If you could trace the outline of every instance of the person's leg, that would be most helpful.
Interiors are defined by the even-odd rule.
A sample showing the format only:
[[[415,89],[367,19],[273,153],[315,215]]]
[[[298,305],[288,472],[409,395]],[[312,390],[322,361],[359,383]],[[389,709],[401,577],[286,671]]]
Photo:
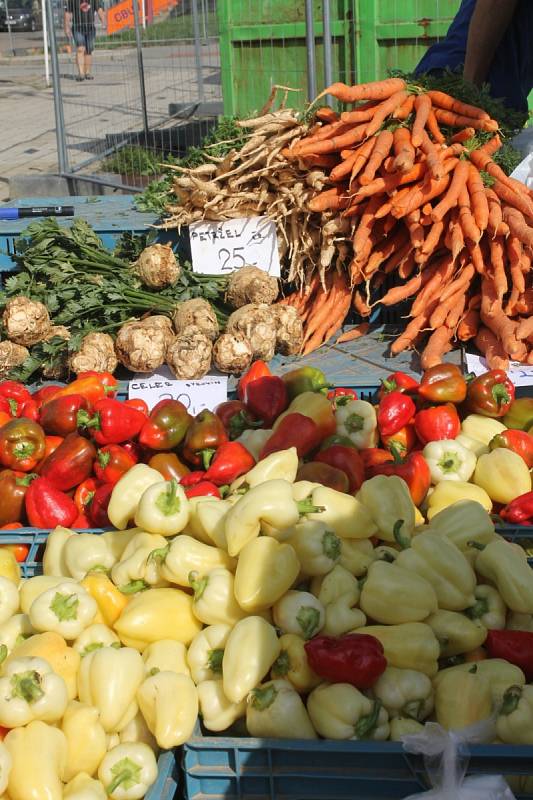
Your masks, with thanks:
[[[78,75],[77,80],[83,80],[85,75],[85,68],[84,64],[85,54],[85,38],[81,32],[77,31],[73,31],[73,36],[76,47],[76,59],[78,71]]]
[[[92,58],[92,54],[94,47],[94,34],[88,33],[85,38],[86,39],[85,58],[84,62],[85,64],[85,77],[88,81],[93,79],[91,72]]]

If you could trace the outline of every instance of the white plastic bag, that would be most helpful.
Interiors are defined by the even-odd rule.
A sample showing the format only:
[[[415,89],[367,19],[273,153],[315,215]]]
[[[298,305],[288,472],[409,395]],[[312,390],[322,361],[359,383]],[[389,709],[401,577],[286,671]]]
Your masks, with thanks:
[[[513,793],[502,776],[484,776],[465,777],[468,764],[468,755],[466,745],[491,741],[494,737],[494,720],[489,719],[458,731],[447,731],[436,723],[429,722],[425,724],[423,732],[402,737],[403,746],[407,752],[422,755],[429,780],[433,788],[428,791],[405,798],[405,800],[515,800]]]

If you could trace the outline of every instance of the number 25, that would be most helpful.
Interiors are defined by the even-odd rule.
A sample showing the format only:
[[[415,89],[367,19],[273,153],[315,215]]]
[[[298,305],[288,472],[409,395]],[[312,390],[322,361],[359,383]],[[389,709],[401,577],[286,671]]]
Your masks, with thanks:
[[[244,247],[234,247],[232,252],[225,248],[220,249],[218,255],[219,259],[222,263],[221,267],[222,271],[231,271],[245,266],[246,262],[244,258],[239,251],[244,250]]]

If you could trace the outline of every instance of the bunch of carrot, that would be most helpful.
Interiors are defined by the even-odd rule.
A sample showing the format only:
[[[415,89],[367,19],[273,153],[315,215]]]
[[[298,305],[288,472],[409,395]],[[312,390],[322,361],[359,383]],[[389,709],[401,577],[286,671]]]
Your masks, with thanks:
[[[473,340],[492,366],[507,367],[509,358],[533,364],[533,288],[531,266],[533,254],[533,195],[523,184],[508,177],[492,158],[501,146],[497,122],[480,108],[461,102],[440,91],[424,91],[397,77],[352,87],[336,83],[323,92],[354,108],[339,114],[328,107],[319,110],[310,132],[282,152],[289,161],[315,168],[318,164],[328,173],[330,186],[315,195],[309,204],[310,211],[334,213],[351,224],[352,261],[325,283],[312,280],[303,291],[290,295],[284,302],[297,306],[306,323],[305,353],[327,341],[340,327],[351,306],[365,318],[371,315],[373,305],[393,306],[413,298],[409,311],[410,321],[391,347],[393,355],[409,348],[423,349],[421,359],[424,370],[439,362],[455,341]],[[395,285],[385,291],[387,277],[392,275]],[[482,131],[487,141],[481,145],[476,138]],[[374,303],[370,302],[378,289],[381,297]],[[361,336],[361,328],[356,328],[352,337]]]

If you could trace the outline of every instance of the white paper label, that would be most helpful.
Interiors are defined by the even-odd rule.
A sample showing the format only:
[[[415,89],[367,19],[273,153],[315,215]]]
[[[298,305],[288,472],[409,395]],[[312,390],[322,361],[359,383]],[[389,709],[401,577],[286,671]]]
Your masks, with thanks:
[[[507,374],[509,378],[515,386],[526,386],[533,385],[533,367],[515,362],[511,362]],[[484,357],[473,354],[466,353],[466,361],[468,372],[472,372],[477,376],[486,372],[490,369]]]
[[[189,227],[193,272],[216,275],[226,275],[245,266],[255,266],[276,277],[280,277],[280,264],[275,223],[265,217],[253,217],[219,222],[193,222]]]
[[[167,368],[163,367],[153,374],[143,375],[136,375],[134,379],[129,382],[128,391],[129,399],[142,399],[147,403],[150,410],[161,400],[172,399],[180,401],[193,417],[205,409],[213,411],[219,404],[227,400],[227,376],[206,376],[202,379],[185,381],[181,380],[176,380]]]

